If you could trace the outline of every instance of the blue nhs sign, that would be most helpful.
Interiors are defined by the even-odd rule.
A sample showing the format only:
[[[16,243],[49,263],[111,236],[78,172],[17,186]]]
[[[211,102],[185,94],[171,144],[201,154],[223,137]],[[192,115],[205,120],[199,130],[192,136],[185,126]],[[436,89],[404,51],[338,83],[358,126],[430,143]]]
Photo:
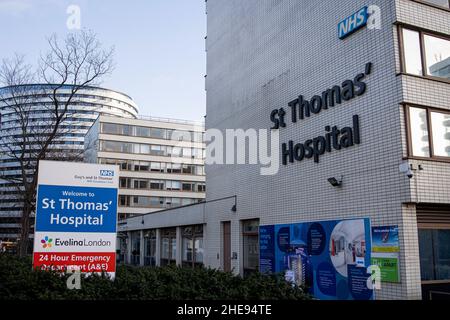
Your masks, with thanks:
[[[112,170],[100,170],[100,176],[113,177],[114,175],[114,171]]]
[[[368,8],[367,6],[350,16],[345,19],[338,24],[338,29],[339,39],[343,39],[365,26],[367,25],[369,15],[368,12]]]

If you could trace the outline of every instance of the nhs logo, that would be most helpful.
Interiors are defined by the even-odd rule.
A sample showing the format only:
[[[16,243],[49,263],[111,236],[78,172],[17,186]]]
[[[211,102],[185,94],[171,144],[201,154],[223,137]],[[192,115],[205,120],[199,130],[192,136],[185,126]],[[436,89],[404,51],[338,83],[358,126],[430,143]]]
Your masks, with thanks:
[[[112,170],[100,170],[100,176],[113,177],[114,175],[114,171]]]
[[[365,26],[366,26],[369,18],[368,8],[367,6],[350,16],[345,19],[338,24],[338,31],[339,39],[343,39]]]

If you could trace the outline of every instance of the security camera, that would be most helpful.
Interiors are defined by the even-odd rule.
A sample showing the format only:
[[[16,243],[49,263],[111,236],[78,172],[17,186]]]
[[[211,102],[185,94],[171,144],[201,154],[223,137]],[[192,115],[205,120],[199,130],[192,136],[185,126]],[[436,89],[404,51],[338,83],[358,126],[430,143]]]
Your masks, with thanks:
[[[412,165],[407,162],[403,163],[399,166],[399,168],[400,172],[405,174],[409,179],[413,178],[414,175]]]
[[[413,174],[414,175],[412,170],[410,168],[406,173],[406,174],[409,179],[413,178]]]

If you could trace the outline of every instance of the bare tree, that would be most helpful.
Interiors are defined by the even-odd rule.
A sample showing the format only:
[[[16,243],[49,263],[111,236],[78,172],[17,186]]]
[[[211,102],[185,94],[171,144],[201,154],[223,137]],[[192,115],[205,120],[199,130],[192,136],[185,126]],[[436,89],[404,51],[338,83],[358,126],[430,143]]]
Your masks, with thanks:
[[[16,162],[20,170],[15,175],[8,174],[8,166],[3,164],[0,170],[0,180],[8,182],[10,187],[5,193],[4,198],[15,194],[22,208],[20,235],[18,250],[19,255],[25,255],[27,251],[31,218],[35,208],[38,177],[38,161],[43,160],[62,159],[68,161],[81,161],[83,149],[65,148],[63,141],[67,141],[68,133],[77,129],[75,124],[80,116],[75,105],[81,101],[77,94],[80,90],[100,84],[103,77],[111,73],[114,67],[113,62],[114,49],[104,50],[94,33],[87,31],[81,31],[68,35],[64,41],[59,41],[55,34],[48,39],[49,51],[41,56],[35,72],[31,66],[26,64],[23,57],[17,56],[9,60],[4,60],[0,68],[0,81],[4,87],[0,91],[0,109],[3,120],[11,118],[10,125],[0,129],[0,163]]]

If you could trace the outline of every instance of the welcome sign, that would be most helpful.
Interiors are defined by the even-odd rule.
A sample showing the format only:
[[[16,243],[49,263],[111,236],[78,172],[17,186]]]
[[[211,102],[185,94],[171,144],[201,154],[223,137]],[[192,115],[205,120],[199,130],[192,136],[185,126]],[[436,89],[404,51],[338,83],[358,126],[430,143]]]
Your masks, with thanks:
[[[92,164],[49,161],[40,161],[36,205],[36,215],[33,262],[34,267],[49,268],[62,270],[70,268],[79,270],[84,273],[101,272],[107,272],[114,277],[115,264],[117,213],[118,168],[114,166]]]

